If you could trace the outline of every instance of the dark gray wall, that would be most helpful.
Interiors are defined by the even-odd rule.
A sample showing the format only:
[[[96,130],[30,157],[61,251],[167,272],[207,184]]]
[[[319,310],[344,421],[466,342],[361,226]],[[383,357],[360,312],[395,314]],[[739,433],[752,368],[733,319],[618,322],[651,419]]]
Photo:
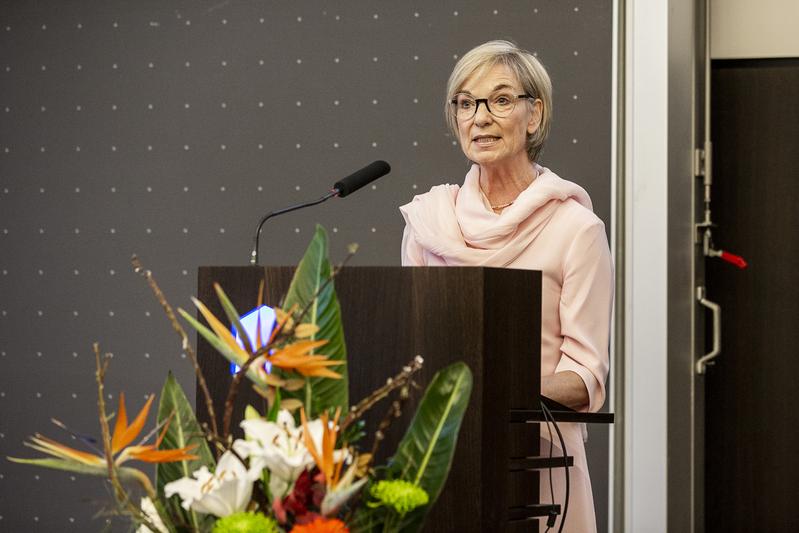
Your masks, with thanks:
[[[98,434],[91,342],[97,340],[114,355],[107,389],[113,403],[124,389],[131,410],[140,408],[145,394],[158,391],[167,370],[172,368],[190,393],[194,389],[191,371],[147,287],[131,270],[127,258],[136,251],[154,272],[173,304],[187,306],[194,291],[197,265],[245,264],[253,225],[264,211],[320,195],[337,178],[379,157],[393,164],[392,174],[358,195],[270,222],[262,244],[264,263],[296,263],[317,221],[330,229],[332,258],[342,258],[346,243],[356,241],[362,246],[353,264],[398,265],[402,222],[396,207],[438,182],[461,182],[467,164],[440,119],[444,85],[458,54],[491,38],[510,38],[536,53],[550,71],[555,87],[555,123],[541,163],[588,188],[598,214],[610,225],[611,2],[504,1],[492,2],[236,2],[202,1],[6,2],[0,8],[0,456],[32,456],[21,442],[37,430],[68,443],[69,437],[48,422],[54,416],[80,432]],[[104,524],[91,518],[107,497],[98,481],[1,462],[0,470],[0,531],[93,531]],[[589,448],[600,522],[606,511],[606,432],[595,429]]]

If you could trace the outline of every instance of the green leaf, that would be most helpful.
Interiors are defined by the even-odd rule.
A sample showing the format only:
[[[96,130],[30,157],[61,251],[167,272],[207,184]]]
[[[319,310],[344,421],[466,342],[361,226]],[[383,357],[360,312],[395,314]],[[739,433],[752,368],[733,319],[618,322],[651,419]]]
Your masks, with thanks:
[[[37,466],[52,469],[62,470],[76,473],[103,476],[108,476],[108,468],[104,465],[90,465],[76,461],[53,458],[40,458],[30,459],[7,457],[9,461],[17,463]]]
[[[167,431],[158,449],[174,449],[194,445],[198,446],[190,452],[200,457],[195,460],[156,464],[156,484],[159,497],[165,500],[163,487],[168,483],[184,477],[191,477],[192,473],[204,466],[213,471],[215,463],[213,456],[191,406],[182,388],[170,371],[161,392],[157,418],[159,424],[171,417]],[[192,510],[186,511],[179,504],[179,496],[175,495],[171,498],[170,507],[173,512],[178,512],[183,520],[197,529],[201,528],[210,517],[199,514]]]
[[[418,485],[428,493],[430,499],[428,504],[412,511],[403,517],[397,530],[405,532],[420,531],[427,513],[432,507],[444,486],[449,473],[457,442],[459,430],[471,393],[473,380],[471,371],[465,363],[458,362],[438,372],[425,392],[412,421],[389,464],[389,478],[402,479]]]
[[[284,307],[287,311],[296,303],[301,310],[312,300],[331,275],[331,268],[328,256],[328,238],[323,226],[317,225],[315,234],[296,270],[285,299]],[[302,321],[317,325],[320,329],[311,339],[325,339],[329,342],[319,352],[333,360],[346,362],[346,349],[340,309],[333,281],[324,286]],[[306,389],[295,392],[284,391],[284,396],[296,398],[308,404],[306,394],[310,397],[310,406],[309,419],[317,417],[322,411],[341,406],[343,413],[349,410],[348,389],[348,375],[345,365],[336,367],[336,371],[342,374],[342,379],[319,378],[308,378]]]
[[[222,287],[217,284],[214,284],[215,291],[230,323],[235,329],[242,341],[245,350],[250,354],[254,352],[253,347],[246,330],[241,323],[239,314],[227,296]]]
[[[6,457],[10,461],[16,463],[37,466],[45,468],[66,471],[81,474],[91,475],[108,478],[108,469],[106,464],[98,465],[90,465],[77,461],[67,459],[51,458],[36,458],[30,459],[22,458]],[[127,481],[139,482],[139,474],[133,468],[127,467],[117,467],[117,474],[120,480]]]
[[[274,400],[273,404],[269,410],[266,417],[266,421],[271,422],[277,422],[278,415],[282,398],[281,389],[279,388],[275,388],[275,393]]]

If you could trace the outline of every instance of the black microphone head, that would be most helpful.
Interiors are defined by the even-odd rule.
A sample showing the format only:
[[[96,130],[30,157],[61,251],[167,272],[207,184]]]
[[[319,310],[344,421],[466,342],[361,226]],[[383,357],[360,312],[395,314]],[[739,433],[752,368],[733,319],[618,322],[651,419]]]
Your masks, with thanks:
[[[338,190],[338,197],[344,197],[354,192],[375,180],[389,173],[391,169],[389,163],[379,160],[374,162],[335,183],[334,190]]]

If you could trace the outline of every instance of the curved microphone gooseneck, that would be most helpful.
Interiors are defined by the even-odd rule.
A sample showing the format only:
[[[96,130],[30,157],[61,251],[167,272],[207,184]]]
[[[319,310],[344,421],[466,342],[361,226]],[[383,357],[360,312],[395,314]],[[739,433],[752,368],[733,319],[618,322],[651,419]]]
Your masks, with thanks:
[[[265,222],[270,218],[303,208],[320,204],[335,196],[343,198],[375,180],[389,173],[391,169],[387,162],[378,160],[335,183],[333,189],[319,199],[302,203],[268,213],[260,219],[255,232],[253,248],[250,255],[250,264],[257,265],[259,258],[259,244],[261,232]]]
[[[276,216],[300,209],[302,208],[320,204],[333,197],[340,195],[339,191],[334,189],[319,199],[317,200],[306,202],[282,209],[270,212],[260,219],[256,229],[253,248],[251,252],[250,264],[255,265],[258,263],[259,255],[259,242],[262,229],[265,222],[269,219]]]

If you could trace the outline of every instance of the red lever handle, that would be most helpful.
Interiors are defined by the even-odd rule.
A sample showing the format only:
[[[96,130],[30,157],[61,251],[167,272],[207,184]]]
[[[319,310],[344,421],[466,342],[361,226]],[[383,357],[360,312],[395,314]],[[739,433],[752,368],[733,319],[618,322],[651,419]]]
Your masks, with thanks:
[[[736,266],[741,269],[745,269],[748,265],[746,261],[740,256],[724,251],[722,251],[720,257],[723,260]]]

